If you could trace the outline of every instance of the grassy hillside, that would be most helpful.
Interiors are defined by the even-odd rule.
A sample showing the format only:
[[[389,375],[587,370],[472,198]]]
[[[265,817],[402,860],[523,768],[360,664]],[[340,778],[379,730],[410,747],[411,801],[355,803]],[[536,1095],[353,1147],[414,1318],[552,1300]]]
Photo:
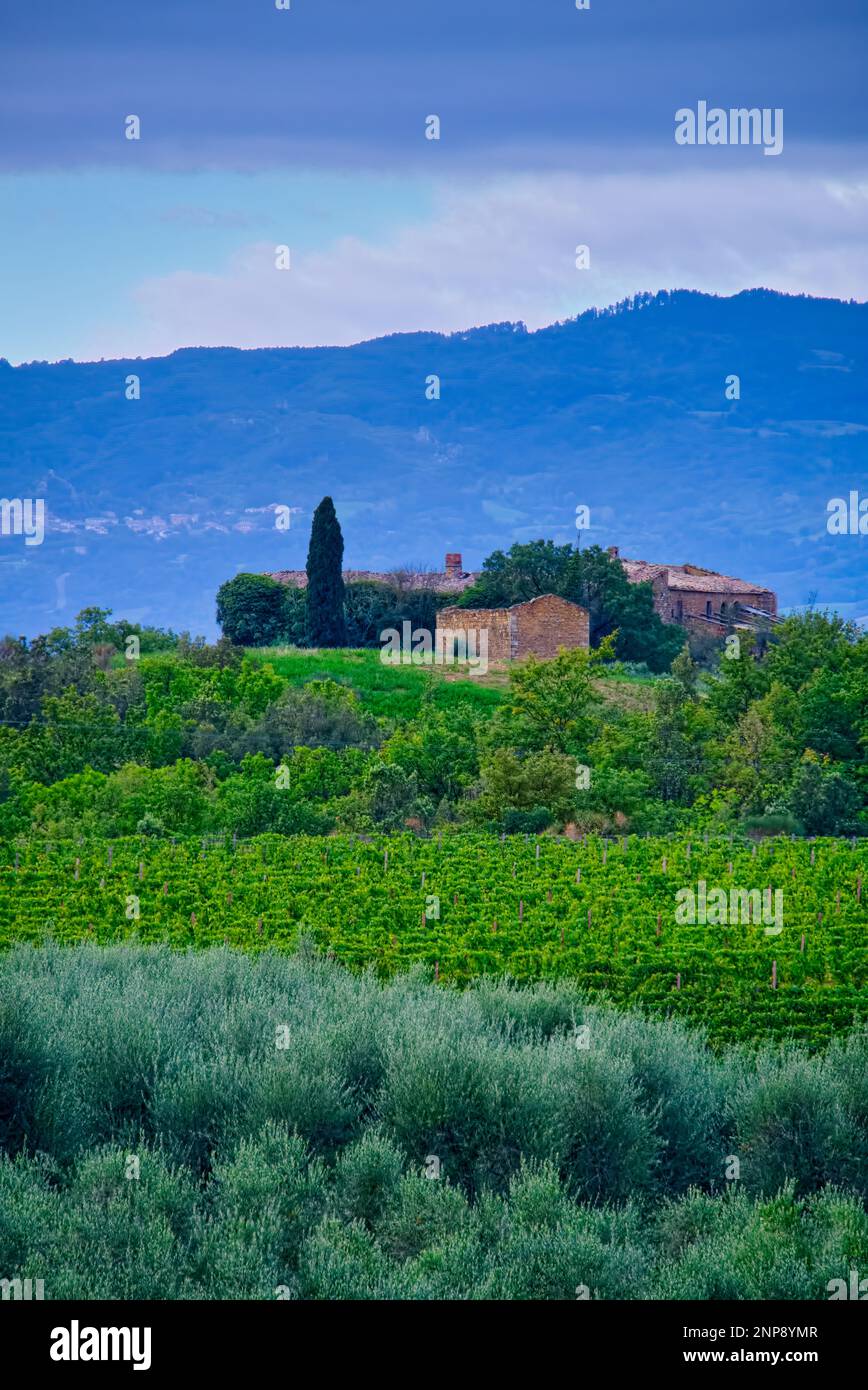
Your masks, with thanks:
[[[379,650],[367,649],[314,650],[299,648],[260,648],[251,650],[251,657],[269,664],[289,686],[297,688],[312,680],[329,679],[354,691],[366,709],[376,715],[390,719],[409,720],[418,716],[424,699],[430,699],[435,708],[460,709],[485,714],[497,707],[508,684],[508,674],[504,669],[492,670],[482,676],[469,676],[465,670],[406,664],[395,667],[383,664]]]
[[[418,715],[424,698],[430,699],[436,709],[462,709],[483,715],[495,710],[509,690],[509,667],[504,663],[494,664],[483,674],[472,674],[460,662],[447,667],[408,664],[395,667],[383,664],[379,650],[365,649],[315,650],[287,647],[249,649],[251,657],[272,667],[289,686],[299,687],[312,680],[330,679],[355,691],[363,705],[374,714],[392,719],[412,719]],[[653,706],[653,689],[657,678],[649,674],[635,674],[620,667],[599,675],[594,687],[602,700],[627,710],[650,710]]]

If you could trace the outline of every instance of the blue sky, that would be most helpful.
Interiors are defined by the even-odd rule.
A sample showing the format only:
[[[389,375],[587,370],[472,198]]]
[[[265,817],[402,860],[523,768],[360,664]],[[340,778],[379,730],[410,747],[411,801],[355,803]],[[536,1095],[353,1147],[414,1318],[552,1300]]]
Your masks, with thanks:
[[[685,286],[728,293],[753,284],[845,297],[868,298],[867,8],[861,0],[733,0],[722,6],[691,0],[594,0],[586,13],[567,0],[298,0],[285,13],[266,0],[150,0],[145,4],[42,2],[6,7],[0,51],[0,356],[21,360],[154,354],[189,345],[343,342],[413,328],[450,330],[493,319],[522,318],[532,327],[638,290]],[[722,106],[781,107],[786,147],[777,159],[755,148],[678,149],[673,140],[674,111],[702,100]],[[294,268],[283,278],[274,269],[274,245],[290,244]],[[439,143],[424,139],[425,117],[436,112],[443,124]],[[574,252],[578,243],[591,245],[591,269],[577,273]],[[141,116],[142,140],[124,139],[124,118]]]

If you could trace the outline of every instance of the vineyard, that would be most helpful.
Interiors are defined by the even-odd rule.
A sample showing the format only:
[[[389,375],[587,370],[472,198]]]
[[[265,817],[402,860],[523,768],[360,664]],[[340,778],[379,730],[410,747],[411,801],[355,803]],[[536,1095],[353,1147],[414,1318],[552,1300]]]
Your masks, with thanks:
[[[868,873],[868,849],[863,842],[766,840],[761,846],[700,837],[572,841],[443,833],[424,840],[411,835],[319,838],[269,836],[238,843],[128,839],[112,843],[5,846],[0,864],[0,943],[167,941],[180,948],[226,943],[243,948],[292,949],[303,932],[340,961],[358,970],[371,965],[382,978],[421,961],[441,983],[464,984],[483,974],[508,974],[520,982],[567,977],[610,998],[703,1022],[717,1043],[795,1036],[817,1046],[868,1015],[868,914],[863,886]],[[759,889],[765,900],[782,891],[782,929],[766,928],[761,918],[721,925],[683,924],[676,919],[676,893],[703,881],[713,887]]]

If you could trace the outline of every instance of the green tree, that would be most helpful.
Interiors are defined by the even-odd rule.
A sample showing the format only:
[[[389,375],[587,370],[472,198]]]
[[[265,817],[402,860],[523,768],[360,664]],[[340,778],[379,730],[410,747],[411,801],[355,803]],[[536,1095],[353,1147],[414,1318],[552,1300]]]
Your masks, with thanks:
[[[438,801],[444,798],[455,799],[478,772],[477,750],[473,735],[473,726],[464,711],[437,711],[428,707],[416,720],[396,730],[382,747],[383,761],[400,765],[408,773],[416,773],[421,793]]]
[[[511,812],[535,814],[539,824],[533,828],[541,829],[557,820],[566,820],[574,813],[576,804],[575,761],[562,753],[547,748],[522,757],[507,748],[498,748],[482,763],[479,796],[467,804],[467,817],[472,821],[506,824]],[[510,829],[532,829],[513,814]]]
[[[303,589],[287,585],[284,590],[283,640],[289,645],[304,647],[307,641],[307,605],[306,594]]]
[[[630,583],[620,561],[595,545],[581,552],[568,544],[560,547],[548,539],[513,545],[508,552],[496,551],[485,560],[478,581],[461,595],[459,607],[505,607],[548,593],[555,593],[589,610],[591,643],[592,647],[617,630],[616,654],[620,659],[646,663],[652,671],[666,671],[685,641],[682,627],[663,623],[654,608],[651,585]]]
[[[528,600],[545,593],[562,593],[562,586],[574,551],[571,545],[556,546],[552,540],[541,540],[513,545],[508,552],[494,551],[483,563],[482,572],[473,586],[465,590],[457,604],[463,607],[503,607]]]
[[[616,654],[620,660],[643,662],[654,672],[666,671],[683,646],[685,637],[682,627],[663,623],[655,609],[651,585],[647,583],[632,583],[619,560],[595,545],[581,551],[573,550],[558,593],[589,611],[591,645],[595,646],[605,637],[617,631]]]
[[[860,804],[860,793],[839,768],[828,764],[827,760],[821,761],[809,750],[796,772],[785,802],[803,825],[808,835],[839,835],[848,832],[851,828]]]
[[[342,575],[343,539],[332,499],[327,496],[320,503],[314,513],[306,567],[308,579],[307,596],[307,622],[309,642],[316,647],[341,647],[346,645],[346,628],[344,612],[344,585]]]
[[[752,639],[743,631],[739,636],[739,645],[736,651],[722,653],[716,679],[710,687],[708,695],[709,705],[720,724],[726,727],[732,727],[747,710],[753,700],[766,693],[769,683],[767,673],[755,658]]]
[[[222,584],[217,594],[217,618],[225,635],[234,643],[244,646],[267,646],[281,641],[285,622],[285,605],[284,586],[267,575],[243,573]]]
[[[614,656],[614,637],[609,636],[595,650],[560,648],[556,658],[544,660],[531,656],[512,670],[510,684],[510,711],[522,722],[526,723],[551,746],[561,751],[574,751],[585,746],[591,731],[590,708],[594,701],[594,678],[600,665]]]
[[[422,812],[429,812],[434,808],[420,805],[416,772],[407,773],[398,763],[386,763],[378,759],[370,763],[363,776],[361,789],[363,804],[372,822],[385,830],[397,830],[403,827],[407,819]]]
[[[847,622],[837,614],[811,610],[805,613],[791,615],[780,621],[774,628],[767,659],[767,665],[770,677],[796,690],[805,685],[815,671],[822,669],[836,674],[844,670],[850,648],[863,636],[855,624]]]
[[[651,723],[651,742],[641,766],[651,779],[655,795],[664,802],[688,805],[698,794],[711,790],[709,745],[715,730],[714,721],[697,694],[695,668],[686,645],[673,663],[671,676],[656,683],[654,690],[654,710]]]

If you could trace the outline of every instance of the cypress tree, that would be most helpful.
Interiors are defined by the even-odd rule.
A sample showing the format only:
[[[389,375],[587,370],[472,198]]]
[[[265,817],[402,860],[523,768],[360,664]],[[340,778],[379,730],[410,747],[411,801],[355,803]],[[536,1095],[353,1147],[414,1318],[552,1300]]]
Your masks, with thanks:
[[[325,496],[316,509],[313,518],[306,570],[308,579],[307,602],[308,641],[312,646],[327,647],[346,646],[346,629],[344,611],[344,585],[342,575],[343,539],[332,499]]]

